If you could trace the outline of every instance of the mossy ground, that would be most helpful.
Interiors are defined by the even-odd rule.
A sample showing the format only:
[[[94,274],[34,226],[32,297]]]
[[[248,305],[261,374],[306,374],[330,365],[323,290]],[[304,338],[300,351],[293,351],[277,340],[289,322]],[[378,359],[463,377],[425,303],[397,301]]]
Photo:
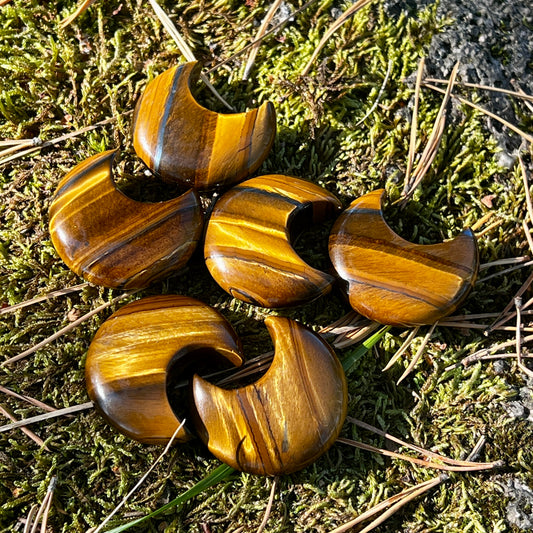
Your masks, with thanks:
[[[0,9],[0,138],[53,138],[113,116],[115,122],[0,168],[0,302],[6,306],[80,282],[57,256],[49,239],[47,211],[52,193],[61,177],[79,161],[104,149],[121,147],[116,181],[141,198],[147,178],[131,147],[130,112],[148,80],[183,58],[145,1],[98,1],[65,30],[58,23],[75,9],[75,0],[49,3],[13,1]],[[360,194],[384,186],[393,200],[399,197],[406,165],[413,90],[403,79],[413,73],[432,36],[446,21],[436,20],[435,7],[390,19],[378,2],[362,11],[333,36],[306,79],[298,75],[338,9],[345,10],[348,2],[322,0],[313,5],[262,46],[250,81],[241,81],[245,55],[216,70],[210,77],[219,92],[239,110],[269,99],[276,105],[279,132],[271,154],[259,172],[284,173],[308,178],[337,194],[345,204]],[[380,371],[405,337],[405,330],[392,329],[374,351],[361,358],[349,376],[350,415],[455,458],[467,455],[482,434],[488,439],[480,460],[504,460],[506,465],[500,473],[453,475],[447,483],[412,503],[380,527],[382,532],[409,531],[515,531],[506,521],[506,499],[498,485],[506,477],[517,477],[533,485],[532,423],[510,418],[502,404],[516,398],[525,381],[512,361],[498,372],[490,361],[449,371],[443,369],[480,347],[511,338],[511,334],[486,337],[474,331],[439,328],[414,373],[398,387],[395,382],[409,362],[409,354],[389,372]],[[18,430],[0,434],[0,530],[13,531],[32,505],[41,502],[52,475],[58,483],[49,521],[49,531],[80,532],[101,523],[161,452],[158,448],[138,444],[112,431],[94,411],[33,426],[51,451],[41,449]],[[419,242],[436,242],[453,236],[491,211],[501,224],[479,239],[482,263],[529,253],[520,225],[526,211],[520,171],[497,166],[497,146],[485,130],[483,116],[456,104],[433,168],[405,210],[387,209],[388,222],[404,237]],[[383,499],[432,476],[433,472],[337,444],[314,465],[281,480],[267,531],[329,531]],[[1,369],[0,384],[59,408],[87,401],[84,380],[84,356],[94,333],[119,303],[27,359]],[[269,1],[195,0],[162,3],[198,57],[210,68],[251,42]],[[266,507],[271,480],[236,473],[196,499],[143,527],[143,531],[200,531],[206,523],[212,531],[257,530]],[[73,313],[85,313],[120,293],[93,287],[1,317],[0,330],[2,360],[17,354],[66,325]],[[177,496],[209,473],[218,464],[201,445],[194,443],[173,449],[113,523],[145,514]],[[262,352],[268,339],[261,321],[267,312],[232,300],[212,281],[198,253],[183,274],[137,294],[182,293],[197,297],[221,310],[241,335],[249,355]],[[524,270],[477,284],[460,312],[500,312],[529,274]],[[342,297],[336,293],[304,307],[284,312],[314,327],[326,325],[349,311]],[[299,248],[308,260],[327,268],[327,228],[319,235],[306,235]],[[420,110],[420,139],[427,140],[442,97],[424,90]],[[35,415],[38,410],[7,396],[0,399],[19,418]],[[346,423],[343,434],[378,446],[383,441]],[[379,94],[390,60],[391,74],[376,109],[359,125]],[[199,99],[212,109],[223,110],[211,94],[199,87]],[[481,201],[494,194],[492,209]]]

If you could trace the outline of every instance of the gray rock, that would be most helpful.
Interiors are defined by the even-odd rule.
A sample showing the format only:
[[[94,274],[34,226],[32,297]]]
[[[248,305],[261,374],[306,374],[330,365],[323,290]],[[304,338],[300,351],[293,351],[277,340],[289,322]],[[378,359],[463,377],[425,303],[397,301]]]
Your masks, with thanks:
[[[533,490],[527,485],[518,479],[513,478],[505,481],[507,483],[501,485],[505,495],[510,498],[507,508],[507,519],[510,524],[514,525],[523,530],[529,530],[533,529]]]
[[[520,0],[482,0],[441,0],[438,6],[438,16],[452,19],[455,22],[433,38],[428,51],[426,66],[429,75],[441,78],[447,78],[456,62],[460,62],[459,75],[462,82],[478,83],[508,89],[515,89],[512,82],[516,83],[526,92],[531,93],[533,89],[533,9],[531,3]],[[508,131],[498,122],[487,118],[489,130],[494,134],[505,154],[502,154],[502,162],[507,166],[514,161],[514,154],[521,143],[521,139]],[[507,97],[493,93],[482,104],[492,112],[513,123],[517,123],[512,101]],[[384,5],[389,15],[397,17],[403,12],[415,17],[417,11],[433,3],[427,0],[385,0]]]
[[[527,419],[531,422],[533,422],[533,385],[527,385],[529,386],[522,387],[519,392],[521,402],[525,409],[527,415]]]
[[[507,403],[503,404],[503,407],[509,416],[513,418],[526,418],[527,416],[525,408],[519,401],[514,401]]]

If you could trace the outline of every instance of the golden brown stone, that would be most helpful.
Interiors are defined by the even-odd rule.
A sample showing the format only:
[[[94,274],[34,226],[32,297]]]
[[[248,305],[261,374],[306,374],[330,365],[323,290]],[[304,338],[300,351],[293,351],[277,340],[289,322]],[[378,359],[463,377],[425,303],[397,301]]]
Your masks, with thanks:
[[[59,255],[68,267],[91,283],[108,287],[129,289],[145,287],[156,281],[163,279],[183,267],[191,256],[201,235],[203,224],[203,216],[199,197],[192,189],[179,197],[165,202],[151,203],[134,201],[116,189],[112,176],[112,163],[115,151],[107,151],[91,157],[76,166],[59,184],[51,204],[49,214],[49,228],[52,241]]]
[[[393,232],[384,220],[381,203],[384,195],[384,190],[376,190],[357,199],[350,206],[336,221],[331,233],[329,247],[331,260],[339,276],[347,282],[350,304],[357,311],[366,317],[384,324],[410,326],[434,323],[455,310],[465,298],[475,282],[479,262],[477,244],[472,231],[466,230],[452,240],[434,245],[419,245],[408,242]]]
[[[331,348],[315,333],[291,319],[279,317],[269,317],[265,321],[275,344],[275,353],[273,362],[266,374],[253,384],[233,390],[222,389],[195,375],[193,382],[194,403],[197,413],[196,424],[201,437],[216,457],[236,469],[255,474],[280,475],[296,471],[313,462],[334,443],[344,422],[347,406],[347,384],[342,367]]]

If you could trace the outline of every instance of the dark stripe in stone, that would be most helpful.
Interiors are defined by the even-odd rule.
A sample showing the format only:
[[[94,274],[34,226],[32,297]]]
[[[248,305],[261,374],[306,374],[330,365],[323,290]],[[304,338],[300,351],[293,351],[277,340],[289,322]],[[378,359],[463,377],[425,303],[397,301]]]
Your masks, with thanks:
[[[162,155],[165,148],[164,140],[166,127],[170,113],[171,113],[180,79],[183,71],[183,64],[177,68],[172,81],[171,89],[166,99],[165,103],[163,116],[160,118],[159,127],[157,134],[157,142],[154,155],[154,172],[158,175]],[[156,116],[153,120],[157,120]]]
[[[91,268],[94,264],[102,261],[107,257],[108,257],[122,248],[126,246],[136,239],[143,236],[159,227],[169,220],[176,216],[176,213],[185,214],[188,212],[194,212],[197,208],[196,204],[185,208],[181,207],[175,210],[148,226],[124,239],[120,242],[108,247],[105,252],[101,253],[95,258],[88,263],[80,265],[81,271],[84,273],[90,273]]]

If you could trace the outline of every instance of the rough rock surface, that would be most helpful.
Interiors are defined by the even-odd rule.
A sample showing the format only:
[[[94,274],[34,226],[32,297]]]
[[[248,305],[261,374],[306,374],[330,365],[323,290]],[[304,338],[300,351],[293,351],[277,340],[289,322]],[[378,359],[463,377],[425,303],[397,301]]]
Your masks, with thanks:
[[[507,480],[502,486],[504,495],[510,498],[509,504],[507,508],[507,521],[511,524],[523,530],[533,530],[533,490],[527,485],[518,479],[513,478]]]
[[[519,87],[530,95],[533,91],[533,7],[530,1],[514,0],[439,0],[437,16],[453,21],[442,32],[434,37],[430,46],[426,63],[428,74],[446,79],[457,61],[461,64],[459,71],[461,81],[484,84],[502,88],[515,90]],[[433,4],[432,0],[385,0],[384,5],[390,16],[397,16],[404,11],[412,17],[418,10]],[[493,112],[516,124],[517,120],[512,102],[509,98],[492,93],[483,104]],[[515,136],[511,138],[496,121],[489,120],[489,127],[505,150],[511,152],[520,144],[520,139]]]

